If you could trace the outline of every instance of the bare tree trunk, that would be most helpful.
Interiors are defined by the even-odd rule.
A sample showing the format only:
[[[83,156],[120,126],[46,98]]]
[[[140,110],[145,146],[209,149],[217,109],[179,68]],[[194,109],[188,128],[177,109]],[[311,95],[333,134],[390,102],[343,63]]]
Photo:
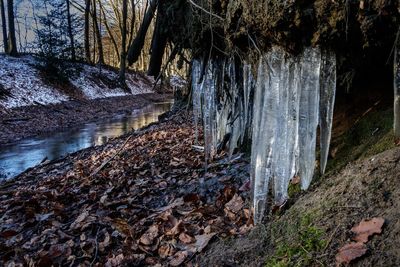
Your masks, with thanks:
[[[15,29],[14,14],[14,7],[13,0],[7,0],[8,21],[9,30],[8,49],[8,54],[12,56],[18,56],[17,46],[16,41]]]
[[[121,85],[124,89],[127,89],[126,80],[125,82],[126,62],[126,50],[127,30],[127,0],[123,0],[122,5],[122,25],[121,38],[122,36],[121,51],[120,69],[119,76],[119,81]]]
[[[400,40],[396,40],[394,56],[394,132],[395,138],[397,142],[400,142]]]
[[[85,0],[85,15],[84,13],[85,21],[84,38],[84,42],[86,61],[87,63],[91,64],[92,60],[91,62],[90,43],[90,8],[91,0]]]
[[[95,0],[93,0],[93,13],[92,15],[95,33],[98,50],[99,58],[97,63],[100,64],[104,64],[104,54],[103,50],[102,39],[98,21],[97,16],[97,9],[96,7],[97,5]]]
[[[128,46],[130,46],[132,44],[134,32],[136,16],[135,4],[135,0],[131,0],[131,4],[132,12],[130,26],[129,37]]]
[[[143,19],[143,21],[140,27],[137,35],[129,49],[128,54],[128,61],[129,65],[131,65],[137,61],[140,55],[144,45],[145,39],[146,34],[153,18],[159,2],[158,0],[151,0],[151,2],[147,11]]]
[[[3,40],[4,50],[7,54],[8,50],[8,44],[7,29],[7,25],[6,21],[5,10],[4,1],[2,0],[0,0],[0,8],[1,14],[2,28]]]
[[[72,20],[70,10],[70,0],[66,0],[67,13],[68,29],[68,33],[70,41],[71,55],[71,57],[72,61],[76,61],[76,57],[75,46],[74,38],[72,28]]]
[[[98,1],[100,8],[101,12],[103,15],[103,22],[106,28],[107,32],[114,47],[116,54],[117,52],[117,57],[120,57],[119,49],[116,41],[113,34],[112,35],[112,30],[109,25],[107,21],[106,14],[103,6],[100,0]],[[111,48],[110,51],[111,53]]]
[[[154,30],[151,47],[151,55],[147,74],[150,76],[158,77],[160,73],[163,58],[164,54],[167,44],[167,37],[166,33],[162,30],[162,21],[164,18],[161,6],[159,6],[158,11],[155,30]]]

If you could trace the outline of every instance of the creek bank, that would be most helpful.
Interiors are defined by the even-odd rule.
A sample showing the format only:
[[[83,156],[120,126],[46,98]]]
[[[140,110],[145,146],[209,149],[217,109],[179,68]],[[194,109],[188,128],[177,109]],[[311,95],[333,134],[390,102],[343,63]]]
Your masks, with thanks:
[[[249,161],[237,154],[232,160],[227,160],[224,152],[208,165],[208,174],[204,173],[204,154],[192,148],[194,141],[194,129],[190,114],[178,111],[169,118],[139,131],[112,140],[105,145],[86,149],[70,155],[63,159],[39,166],[22,174],[15,179],[0,184],[0,265],[36,264],[44,266],[57,265],[63,266],[70,265],[90,266],[96,263],[107,266],[175,266],[194,260],[196,254],[201,253],[212,240],[245,232],[251,229],[251,219],[248,207],[249,192],[245,187],[240,189],[249,177]]]
[[[148,93],[144,94],[112,97],[100,99],[86,100],[74,100],[56,104],[27,106],[6,110],[4,112],[0,118],[0,145],[16,141],[25,138],[50,133],[92,121],[102,120],[114,117],[121,114],[129,114],[133,110],[142,108],[147,105],[153,103],[159,103],[173,98],[172,94],[166,94]]]

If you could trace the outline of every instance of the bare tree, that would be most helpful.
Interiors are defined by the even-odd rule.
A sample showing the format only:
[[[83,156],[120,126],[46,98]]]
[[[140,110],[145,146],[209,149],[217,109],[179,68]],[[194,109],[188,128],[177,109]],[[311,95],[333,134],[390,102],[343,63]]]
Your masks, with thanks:
[[[143,21],[140,27],[137,35],[129,49],[128,54],[128,61],[129,65],[131,65],[137,61],[140,55],[144,45],[147,32],[153,18],[159,2],[159,0],[149,0],[151,1],[148,9],[143,19]]]
[[[84,42],[85,52],[86,62],[90,64],[92,61],[91,62],[90,45],[90,14],[91,0],[85,0],[85,9],[84,13],[85,21],[84,38]]]
[[[67,17],[68,25],[68,34],[70,41],[71,53],[71,57],[72,61],[75,61],[76,59],[75,45],[73,33],[72,26],[72,21],[70,9],[70,0],[66,0]]]
[[[126,51],[127,31],[127,0],[122,0],[122,27],[121,36],[122,40],[121,45],[121,57],[120,64],[119,81],[122,87],[126,89],[125,75],[126,69]]]
[[[7,0],[8,21],[9,30],[8,49],[8,54],[12,56],[17,56],[18,54],[16,40],[15,30],[15,26],[14,5],[13,0]]]
[[[94,32],[96,39],[99,57],[97,64],[104,64],[104,55],[102,42],[102,38],[98,21],[97,14],[97,7],[96,0],[93,0],[93,4],[92,2],[93,8],[92,16],[93,22]]]
[[[1,14],[2,28],[3,39],[4,49],[5,52],[8,52],[8,44],[7,29],[7,25],[6,21],[5,10],[4,1],[2,0],[0,0],[0,10]]]

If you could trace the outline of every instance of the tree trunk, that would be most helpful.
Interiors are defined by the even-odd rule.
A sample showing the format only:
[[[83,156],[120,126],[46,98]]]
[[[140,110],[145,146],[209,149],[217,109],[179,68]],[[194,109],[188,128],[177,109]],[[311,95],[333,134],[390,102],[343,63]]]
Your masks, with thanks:
[[[90,42],[90,8],[91,0],[85,0],[85,15],[84,13],[85,21],[84,38],[84,42],[86,61],[87,63],[91,64]]]
[[[127,30],[127,0],[123,0],[122,5],[122,28],[121,35],[122,39],[121,46],[121,57],[120,64],[119,81],[121,85],[124,89],[127,89],[126,82],[125,82],[126,62],[126,50]]]
[[[128,54],[128,61],[129,65],[131,65],[137,61],[140,55],[144,45],[145,39],[146,34],[150,25],[159,2],[158,0],[151,0],[150,6],[145,15],[142,23],[140,27],[137,35],[129,49]]]
[[[8,44],[7,29],[7,25],[6,21],[5,10],[4,1],[2,0],[0,0],[0,9],[1,13],[2,29],[3,38],[4,52],[7,52],[8,50]]]
[[[97,17],[97,13],[96,2],[97,1],[93,0],[93,20],[95,33],[98,49],[99,58],[97,63],[100,64],[104,64],[104,54],[103,50],[102,39],[98,21]]]
[[[156,25],[153,36],[152,40],[151,49],[151,54],[148,72],[147,74],[150,76],[158,77],[159,74],[161,69],[162,61],[167,43],[167,36],[162,27],[162,21],[164,18],[163,14],[161,13],[161,9],[159,6],[157,16]]]
[[[7,0],[8,21],[9,30],[8,49],[8,54],[12,56],[18,56],[17,46],[16,41],[15,29],[14,14],[14,7],[13,0]]]
[[[76,61],[76,56],[74,38],[72,28],[72,22],[70,10],[70,0],[66,0],[67,13],[68,29],[68,33],[70,41],[71,57],[72,61]]]
[[[396,141],[399,142],[400,140],[400,40],[397,40],[397,44],[395,44],[394,59],[394,133]]]

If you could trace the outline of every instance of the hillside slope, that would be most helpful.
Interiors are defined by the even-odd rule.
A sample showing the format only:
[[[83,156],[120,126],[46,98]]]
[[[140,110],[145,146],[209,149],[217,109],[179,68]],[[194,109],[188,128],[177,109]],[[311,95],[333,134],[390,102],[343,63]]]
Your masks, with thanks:
[[[0,108],[13,108],[37,104],[42,105],[54,104],[74,99],[93,99],[110,97],[115,96],[125,96],[130,94],[116,85],[118,75],[117,71],[107,67],[92,66],[78,63],[72,66],[74,70],[71,74],[67,83],[61,83],[47,79],[45,74],[38,67],[41,63],[32,56],[24,56],[16,58],[0,55],[0,87],[8,93],[5,98],[0,100]],[[130,93],[134,95],[144,93],[148,93],[152,91],[152,78],[141,74],[129,72],[126,80]]]

